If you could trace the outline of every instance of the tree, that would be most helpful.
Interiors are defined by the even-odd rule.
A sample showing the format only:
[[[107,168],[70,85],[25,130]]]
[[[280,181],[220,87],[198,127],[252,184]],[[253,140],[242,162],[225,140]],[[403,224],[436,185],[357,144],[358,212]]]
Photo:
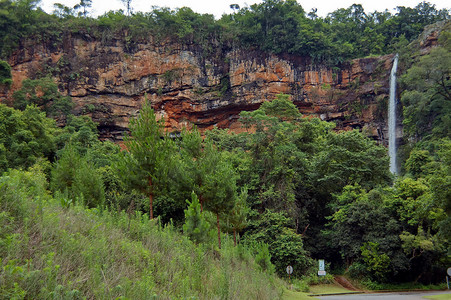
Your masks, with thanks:
[[[146,101],[142,107],[138,117],[130,121],[130,136],[125,138],[125,144],[127,151],[122,158],[122,166],[121,168],[123,175],[127,177],[128,183],[131,187],[140,191],[148,194],[149,200],[149,214],[151,219],[154,219],[153,204],[155,194],[160,186],[160,182],[164,179],[159,177],[168,173],[165,171],[168,166],[167,160],[171,158],[172,153],[176,150],[175,145],[165,132],[162,119],[158,121],[150,103]]]
[[[236,198],[236,175],[231,165],[214,147],[211,142],[207,142],[204,149],[207,154],[203,159],[206,163],[205,165],[211,168],[209,172],[204,175],[202,186],[199,189],[205,204],[205,208],[216,215],[218,238],[218,245],[221,249],[220,224],[220,214],[230,211],[234,206]]]
[[[197,243],[203,243],[209,241],[209,235],[208,237],[210,227],[209,223],[205,219],[200,209],[200,204],[197,196],[193,191],[191,197],[191,202],[187,201],[189,205],[185,212],[185,223],[183,226],[183,231],[193,242]]]
[[[74,17],[74,8],[71,8],[63,4],[59,3],[55,3],[53,4],[54,8],[53,14],[54,14],[60,18],[67,18]]]
[[[27,79],[23,80],[21,89],[20,89],[13,94],[14,103],[13,104],[14,108],[24,110],[28,105],[33,104],[45,111],[48,117],[56,117],[65,120],[71,112],[73,106],[72,99],[68,96],[64,96],[59,92],[58,87],[51,77],[45,77],[38,79]]]
[[[11,68],[9,64],[6,61],[0,60],[0,85],[8,85],[8,86],[12,84],[12,79]]]
[[[391,181],[387,152],[385,148],[376,144],[375,142],[356,130],[338,133],[329,132],[321,142],[320,150],[313,159],[312,178],[314,183],[314,187],[318,194],[327,195],[334,193],[340,192],[344,186],[357,183],[369,189],[379,184],[386,184]]]
[[[80,2],[74,6],[74,9],[75,11],[82,10],[78,12],[78,16],[87,17],[88,13],[87,9],[91,7],[92,5],[92,0],[80,0]]]
[[[401,78],[404,88],[401,98],[404,107],[403,112],[404,118],[403,122],[405,130],[409,136],[417,140],[423,139],[427,137],[451,137],[451,79],[450,75],[451,65],[451,54],[450,50],[443,47],[436,47],[428,54],[420,58]]]
[[[128,16],[132,15],[131,14],[131,4],[132,0],[121,0],[121,1],[126,7],[126,11]]]
[[[331,216],[326,218],[330,221],[327,225],[328,229],[323,231],[323,237],[327,239],[331,248],[337,247],[347,268],[360,260],[362,251],[361,246],[368,242],[378,243],[381,251],[394,258],[394,263],[398,263],[402,258],[398,258],[400,249],[399,237],[400,231],[400,225],[398,221],[390,215],[390,211],[384,204],[384,198],[379,191],[375,190],[368,193],[358,185],[346,186],[341,193],[334,194],[334,199],[331,205],[334,212]],[[395,267],[400,268],[397,264]]]
[[[380,253],[379,247],[379,243],[370,242],[366,242],[361,248],[361,253],[364,261],[367,266],[368,271],[372,272],[379,281],[384,281],[386,274],[391,270],[389,269],[390,263],[390,259],[386,253]]]
[[[276,268],[276,272],[281,276],[286,276],[285,268],[289,264],[293,266],[294,270],[293,276],[301,277],[313,264],[307,253],[304,249],[301,235],[295,233],[290,226],[292,223],[291,219],[286,217],[285,213],[277,213],[267,210],[259,215],[255,215],[249,222],[246,231],[243,236],[243,243],[250,245],[257,243],[265,243],[269,248],[269,255],[264,255],[264,257],[270,257],[272,262]]]
[[[40,158],[44,158],[52,160],[56,150],[55,143],[55,136],[58,132],[54,120],[49,119],[35,106],[27,106],[23,112],[8,107],[0,103],[0,173],[8,168],[27,168],[31,166]]]
[[[253,181],[249,186],[250,203],[254,208],[259,207],[264,210],[266,208],[288,211],[293,215],[296,185],[303,175],[307,163],[305,154],[302,150],[302,141],[306,138],[303,131],[301,115],[295,105],[288,99],[288,95],[280,95],[272,101],[264,102],[258,110],[251,112],[241,112],[240,117],[245,128],[254,128],[256,133],[248,135],[248,142],[249,152],[252,162],[249,172],[252,173]]]
[[[233,208],[230,212],[225,213],[226,226],[228,227],[229,231],[233,232],[234,244],[236,247],[237,243],[236,235],[242,231],[247,225],[247,217],[249,213],[249,208],[246,202],[248,193],[246,188],[243,188],[240,194],[237,198],[235,204]]]

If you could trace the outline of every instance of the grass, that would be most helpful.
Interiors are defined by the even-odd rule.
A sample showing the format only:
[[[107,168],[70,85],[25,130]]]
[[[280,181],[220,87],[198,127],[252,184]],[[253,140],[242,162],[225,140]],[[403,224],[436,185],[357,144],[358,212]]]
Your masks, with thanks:
[[[446,283],[444,283],[433,285],[424,285],[420,283],[409,282],[405,283],[396,283],[392,284],[384,283],[378,283],[371,281],[367,280],[361,282],[367,289],[376,291],[379,290],[442,290],[447,288]]]
[[[343,293],[347,293],[354,292],[336,284],[320,284],[318,285],[314,285],[310,286],[310,294],[328,294]]]
[[[316,299],[318,298],[311,297],[306,293],[293,291],[291,290],[284,290],[283,296],[282,299],[285,300],[307,300]]]
[[[440,295],[426,296],[422,298],[431,299],[444,299],[442,300],[449,299],[447,300],[451,299],[451,293],[449,294],[442,294]]]
[[[48,194],[44,175],[36,171],[12,171],[0,179],[0,299],[183,299],[281,299],[283,282],[275,276],[261,271],[246,248],[234,247],[231,239],[224,239],[223,249],[218,249],[214,244],[196,245],[171,226],[162,227],[155,221],[149,220],[147,216],[138,213],[130,219],[127,214],[97,209],[87,209],[81,206],[72,206],[65,208]]]

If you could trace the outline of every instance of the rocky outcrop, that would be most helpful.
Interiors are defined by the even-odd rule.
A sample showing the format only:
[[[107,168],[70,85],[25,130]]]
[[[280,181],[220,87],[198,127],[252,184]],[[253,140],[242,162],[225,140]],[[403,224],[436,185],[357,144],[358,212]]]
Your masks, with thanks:
[[[135,44],[132,51],[119,39],[106,43],[84,36],[67,36],[62,47],[55,48],[44,45],[30,45],[16,52],[8,61],[12,67],[13,83],[11,90],[0,101],[5,101],[11,97],[13,91],[19,88],[23,79],[49,75],[53,77],[62,92],[72,97],[75,104],[74,114],[90,115],[98,124],[103,138],[118,140],[127,128],[130,118],[136,116],[145,98],[151,102],[160,117],[164,117],[167,128],[176,132],[183,127],[196,125],[202,130],[217,127],[240,131],[239,113],[244,110],[255,110],[264,101],[274,99],[278,93],[288,94],[304,115],[335,122],[338,129],[360,128],[376,139],[383,141],[384,137],[389,75],[394,55],[354,60],[338,69],[312,63],[308,58],[289,56],[276,56],[254,51],[236,49],[226,50],[218,49],[215,55],[206,56],[199,47],[168,42]]]

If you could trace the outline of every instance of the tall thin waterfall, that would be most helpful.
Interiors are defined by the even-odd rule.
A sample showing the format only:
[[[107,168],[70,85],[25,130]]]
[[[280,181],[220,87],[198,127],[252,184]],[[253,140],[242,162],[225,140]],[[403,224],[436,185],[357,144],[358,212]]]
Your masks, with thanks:
[[[396,75],[398,60],[398,54],[396,54],[394,58],[390,76],[390,93],[388,115],[388,126],[389,146],[390,168],[390,172],[395,175],[398,175],[397,162],[397,155],[396,134],[397,130],[396,109]]]

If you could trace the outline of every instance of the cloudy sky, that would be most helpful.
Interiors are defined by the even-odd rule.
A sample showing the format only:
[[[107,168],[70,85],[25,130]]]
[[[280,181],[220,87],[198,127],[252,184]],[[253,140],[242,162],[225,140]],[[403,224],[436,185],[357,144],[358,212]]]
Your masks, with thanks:
[[[230,4],[238,4],[240,7],[249,6],[253,4],[263,2],[250,0],[245,1],[237,0],[143,0],[132,0],[131,5],[134,11],[149,11],[152,6],[167,7],[175,8],[184,6],[191,7],[196,13],[205,13],[214,14],[216,18],[220,18],[222,13],[231,13]],[[338,8],[346,8],[355,3],[362,4],[366,12],[383,11],[387,9],[393,13],[396,6],[404,6],[413,7],[422,1],[402,0],[318,0],[314,1],[310,0],[297,0],[307,13],[313,8],[317,8],[319,16],[324,16]],[[125,9],[124,4],[119,0],[92,0],[92,6],[91,11],[94,16],[100,15],[107,11],[112,10]],[[53,10],[53,3],[58,2],[70,7],[72,7],[81,0],[41,0],[41,7],[50,14]],[[449,9],[451,5],[449,0],[431,0],[430,3],[435,4],[438,9],[445,8]]]

